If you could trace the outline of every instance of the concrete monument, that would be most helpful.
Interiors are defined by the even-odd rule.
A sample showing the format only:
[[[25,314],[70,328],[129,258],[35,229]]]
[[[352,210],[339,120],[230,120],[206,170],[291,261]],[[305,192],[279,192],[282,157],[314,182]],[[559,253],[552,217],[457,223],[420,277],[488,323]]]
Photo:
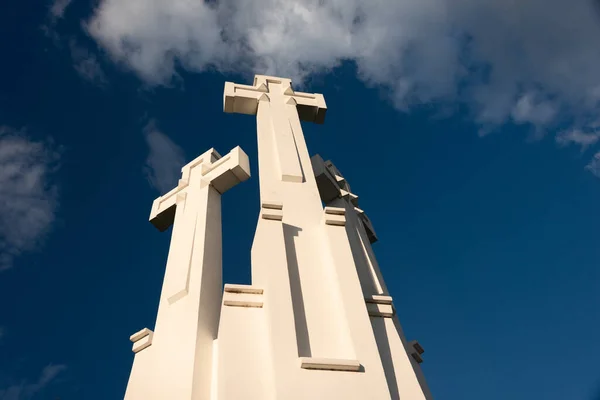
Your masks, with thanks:
[[[252,86],[225,83],[224,112],[256,115],[258,140],[260,195],[260,212],[251,253],[252,285],[222,284],[220,195],[249,176],[248,156],[238,147],[222,158],[212,149],[184,167],[178,187],[155,200],[149,220],[161,231],[173,224],[172,238],[154,333],[146,328],[131,336],[135,357],[125,396],[126,400],[171,399],[178,400],[291,399],[381,399],[430,400],[431,396],[420,369],[422,347],[415,341],[406,341],[371,246],[377,238],[373,227],[346,180],[334,165],[318,156],[310,158],[299,121],[324,123],[326,107],[323,95],[295,92],[289,79],[257,75]]]

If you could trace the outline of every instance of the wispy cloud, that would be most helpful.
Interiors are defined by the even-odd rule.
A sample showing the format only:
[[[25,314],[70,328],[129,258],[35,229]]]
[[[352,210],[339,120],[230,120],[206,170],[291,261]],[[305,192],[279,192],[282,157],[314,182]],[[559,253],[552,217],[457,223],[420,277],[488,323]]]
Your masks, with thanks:
[[[556,142],[562,146],[566,146],[572,144],[581,146],[582,151],[584,151],[591,146],[597,143],[600,139],[600,132],[596,131],[590,132],[585,132],[579,129],[572,129],[559,133],[556,137]]]
[[[181,174],[181,169],[185,163],[185,158],[183,150],[166,135],[159,130],[155,122],[151,121],[144,129],[144,134],[146,142],[149,148],[149,152],[144,170],[147,178],[152,187],[165,194],[176,185]]]
[[[6,388],[0,390],[0,400],[27,400],[32,398],[37,394],[43,391],[57,376],[60,373],[67,368],[65,365],[59,364],[54,365],[50,364],[43,369],[37,381],[33,382],[24,380],[17,384],[14,384]]]
[[[81,40],[77,40],[74,36],[66,37],[59,34],[56,28],[59,23],[63,18],[67,9],[73,0],[54,0],[50,7],[47,18],[41,29],[57,48],[64,49],[64,45],[68,43],[68,48],[74,69],[81,78],[98,86],[102,87],[107,85],[108,81],[97,55],[86,46],[81,44]]]
[[[589,162],[585,168],[587,170],[593,174],[597,177],[600,178],[600,152],[599,152],[594,155],[594,156],[590,162]]]
[[[77,43],[74,38],[69,41],[69,47],[74,68],[83,79],[100,86],[105,86],[108,82],[106,75],[96,55]]]
[[[29,140],[24,133],[7,127],[0,127],[0,272],[13,266],[14,258],[23,252],[36,249],[50,229],[51,225],[54,220],[57,207],[57,186],[51,182],[51,175],[56,169],[59,156],[51,144]]]
[[[536,94],[531,92],[521,95],[514,106],[511,114],[514,121],[518,123],[530,123],[536,126],[543,127],[553,120],[557,112],[556,107],[550,102],[536,98]]]
[[[71,4],[72,0],[54,0],[50,8],[50,17],[55,21],[59,19],[62,19],[68,6]]]

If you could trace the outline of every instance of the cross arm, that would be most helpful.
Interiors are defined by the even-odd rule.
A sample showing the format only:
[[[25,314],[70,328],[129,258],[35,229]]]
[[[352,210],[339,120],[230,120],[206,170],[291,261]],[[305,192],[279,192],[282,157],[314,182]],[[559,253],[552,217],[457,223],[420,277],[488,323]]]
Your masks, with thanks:
[[[151,211],[149,220],[161,233],[170,227],[174,221],[175,215],[177,198],[179,193],[183,193],[183,189],[188,185],[182,185],[182,180],[180,180],[178,186],[173,189],[164,195],[159,197],[154,200]]]
[[[297,92],[293,90],[291,79],[264,75],[255,75],[254,82],[254,90],[267,90],[269,94],[272,90],[277,91],[284,95],[284,101],[288,104],[296,105],[298,113],[300,119],[304,121],[322,124],[324,121],[327,108],[323,94]]]
[[[223,106],[224,112],[231,113],[238,113],[252,115],[256,115],[258,108],[258,102],[261,100],[270,100],[270,95],[283,96],[283,101],[287,104],[295,105],[300,119],[304,121],[322,124],[324,121],[327,108],[323,94],[295,92],[292,88],[290,79],[260,75],[256,75],[254,81],[254,85],[242,85],[229,82],[225,82]]]
[[[341,197],[350,201],[354,206],[358,206],[358,196],[350,192],[350,188],[348,184],[336,167],[329,161],[324,161],[322,157],[318,154],[310,158],[317,183],[318,189],[323,202],[328,203],[336,198]]]
[[[238,146],[237,146],[226,155],[217,161],[211,164],[202,164],[201,168],[202,180],[202,186],[210,184],[221,194],[223,194],[234,186],[249,179],[250,175],[250,170],[249,159],[246,153]]]
[[[322,201],[327,204],[340,196],[341,188],[332,172],[327,167],[325,162],[321,156],[317,154],[311,158],[311,162],[317,183],[317,185]]]
[[[324,124],[327,108],[323,94],[316,93],[312,94],[299,92],[294,92],[292,89],[292,94],[287,101],[288,104],[296,104],[297,111],[300,119],[304,121],[320,124]]]
[[[229,113],[238,113],[250,115],[255,115],[257,112],[259,100],[268,90],[265,84],[254,86],[237,84],[230,82],[225,82],[224,95],[224,112]]]
[[[188,189],[190,182],[193,169],[199,168],[201,178],[201,187],[212,185],[221,195],[237,184],[246,180],[250,177],[250,169],[248,155],[238,146],[222,157],[212,148],[182,168],[182,177],[175,188],[154,200],[151,211],[149,220],[160,232],[164,231],[173,224],[178,200],[185,199],[184,195]]]
[[[324,161],[322,157],[318,154],[310,158],[320,196],[322,200],[326,205],[337,198],[342,198],[349,201],[353,206],[366,231],[370,243],[375,243],[378,239],[372,224],[370,220],[364,211],[358,207],[358,197],[349,191],[350,187],[340,172],[331,161]]]
[[[175,216],[176,205],[178,194],[184,194],[189,182],[191,171],[195,167],[204,163],[213,163],[222,157],[213,147],[181,168],[182,177],[179,181],[177,186],[167,193],[155,199],[152,206],[149,220],[159,231],[163,232],[171,226],[174,220]]]

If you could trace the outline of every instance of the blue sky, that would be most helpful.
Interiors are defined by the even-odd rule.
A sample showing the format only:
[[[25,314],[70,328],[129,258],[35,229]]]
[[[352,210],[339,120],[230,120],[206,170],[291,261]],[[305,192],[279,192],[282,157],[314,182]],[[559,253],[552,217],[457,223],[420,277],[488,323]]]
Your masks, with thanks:
[[[250,156],[254,177],[223,196],[224,282],[249,283],[251,242],[258,212],[257,154],[254,117],[222,113],[223,82],[250,83],[254,72],[293,77],[299,88],[324,94],[329,108],[325,125],[303,127],[310,152],[332,160],[352,185],[380,238],[374,248],[407,336],[425,347],[423,368],[435,398],[455,400],[597,400],[600,395],[600,211],[600,51],[600,16],[596,3],[530,0],[521,2],[460,0],[314,1],[199,2],[146,0],[61,0],[28,3],[8,0],[0,6],[0,206],[0,400],[43,399],[113,399],[123,395],[133,357],[129,335],[144,327],[153,327],[169,242],[169,232],[159,233],[147,221],[153,199],[176,184],[182,164],[212,147],[224,153],[239,144]]]

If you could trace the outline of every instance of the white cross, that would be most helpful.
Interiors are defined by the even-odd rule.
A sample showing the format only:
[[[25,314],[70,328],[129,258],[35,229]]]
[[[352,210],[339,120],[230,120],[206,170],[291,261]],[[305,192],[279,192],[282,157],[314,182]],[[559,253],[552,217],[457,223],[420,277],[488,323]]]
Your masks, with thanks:
[[[305,181],[297,150],[296,140],[297,136],[301,131],[300,120],[322,124],[324,120],[327,107],[323,95],[295,92],[292,88],[290,79],[260,75],[256,75],[252,86],[226,82],[224,92],[224,111],[230,113],[239,113],[253,115],[257,115],[257,128],[259,137],[266,134],[272,135],[275,145],[276,158],[278,162],[280,181],[299,183]]]
[[[324,203],[328,204],[339,197],[349,202],[353,206],[355,211],[358,215],[364,226],[370,243],[374,243],[378,240],[371,222],[364,211],[358,207],[358,196],[351,192],[350,185],[331,161],[324,161],[320,155],[316,155],[311,158],[311,161],[321,198]]]
[[[206,215],[213,211],[208,205],[208,194],[202,192],[209,186],[222,194],[237,184],[246,180],[250,177],[250,170],[248,156],[240,147],[236,147],[226,155],[222,157],[212,148],[182,168],[182,177],[179,181],[178,186],[154,201],[150,216],[150,222],[161,231],[166,230],[169,226],[174,225],[163,290],[171,304],[185,296],[188,292],[190,265],[194,248],[194,239],[198,232],[206,231]],[[195,246],[203,246],[197,242]]]

